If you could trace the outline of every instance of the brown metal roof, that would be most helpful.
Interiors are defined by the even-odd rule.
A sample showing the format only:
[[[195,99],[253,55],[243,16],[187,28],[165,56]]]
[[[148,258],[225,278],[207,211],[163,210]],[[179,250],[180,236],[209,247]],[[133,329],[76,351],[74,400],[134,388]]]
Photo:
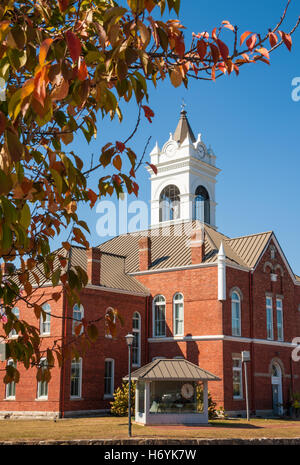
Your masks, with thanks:
[[[186,115],[186,111],[182,110],[180,114],[180,119],[178,123],[177,127],[172,138],[180,144],[181,144],[186,138],[188,134],[193,143],[194,141],[195,143],[196,139],[190,125]]]
[[[253,268],[256,264],[263,251],[267,244],[272,234],[272,231],[263,233],[257,234],[231,239],[228,242],[231,248],[241,257],[248,267]]]
[[[148,381],[155,380],[161,380],[168,381],[172,380],[193,381],[199,381],[203,380],[210,381],[219,381],[220,378],[192,363],[185,359],[157,359],[134,371],[131,376],[132,380],[138,380],[143,379]],[[124,380],[128,380],[128,375],[122,379]]]

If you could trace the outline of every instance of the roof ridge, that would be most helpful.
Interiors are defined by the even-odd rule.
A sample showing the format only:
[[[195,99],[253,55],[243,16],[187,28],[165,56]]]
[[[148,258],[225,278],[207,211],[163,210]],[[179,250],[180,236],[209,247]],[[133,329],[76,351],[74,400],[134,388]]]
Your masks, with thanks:
[[[228,238],[228,240],[234,240],[243,238],[256,236],[269,234],[273,234],[275,232],[272,230],[268,230],[270,231],[267,231],[259,233],[254,233],[252,234],[239,236],[231,238]]]

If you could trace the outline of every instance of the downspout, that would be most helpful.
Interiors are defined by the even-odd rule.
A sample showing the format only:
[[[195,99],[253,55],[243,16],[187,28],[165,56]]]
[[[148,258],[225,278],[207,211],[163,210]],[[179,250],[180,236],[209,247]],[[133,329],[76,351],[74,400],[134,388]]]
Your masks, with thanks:
[[[149,336],[149,322],[150,314],[149,310],[150,306],[150,302],[151,296],[147,296],[146,301],[146,333],[145,342],[146,346],[145,355],[146,359],[145,362],[148,363],[149,363],[149,344],[148,340]]]
[[[251,270],[250,269],[249,276],[249,308],[250,330],[250,337],[251,341],[253,338],[254,327],[253,329],[254,322],[253,319],[254,318],[253,311],[253,275]],[[251,409],[253,412],[256,410],[255,405],[255,386],[254,377],[255,367],[254,348],[254,344],[255,343],[251,342],[251,350],[250,348],[251,356]]]

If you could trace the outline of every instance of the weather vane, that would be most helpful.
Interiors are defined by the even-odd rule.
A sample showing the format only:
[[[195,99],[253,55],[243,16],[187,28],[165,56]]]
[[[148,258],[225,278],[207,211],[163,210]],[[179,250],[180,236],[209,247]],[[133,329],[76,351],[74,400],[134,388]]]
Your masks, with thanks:
[[[186,104],[184,100],[184,98],[182,98],[181,111],[185,111]]]

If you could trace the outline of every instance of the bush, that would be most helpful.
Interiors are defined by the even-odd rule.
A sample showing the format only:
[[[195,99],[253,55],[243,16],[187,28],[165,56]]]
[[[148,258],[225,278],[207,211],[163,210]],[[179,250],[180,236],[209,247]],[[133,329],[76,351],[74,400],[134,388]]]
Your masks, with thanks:
[[[128,382],[121,384],[121,387],[118,387],[114,393],[114,401],[110,402],[111,406],[111,414],[117,416],[128,416],[128,393],[129,389]],[[135,384],[133,381],[131,384],[131,413],[134,417],[135,409]]]
[[[213,401],[212,397],[209,391],[208,392],[208,415],[209,419],[217,418],[218,416],[217,412],[216,407],[217,404]],[[196,389],[197,393],[197,398],[198,410],[202,412],[203,406],[203,385],[199,384]]]

